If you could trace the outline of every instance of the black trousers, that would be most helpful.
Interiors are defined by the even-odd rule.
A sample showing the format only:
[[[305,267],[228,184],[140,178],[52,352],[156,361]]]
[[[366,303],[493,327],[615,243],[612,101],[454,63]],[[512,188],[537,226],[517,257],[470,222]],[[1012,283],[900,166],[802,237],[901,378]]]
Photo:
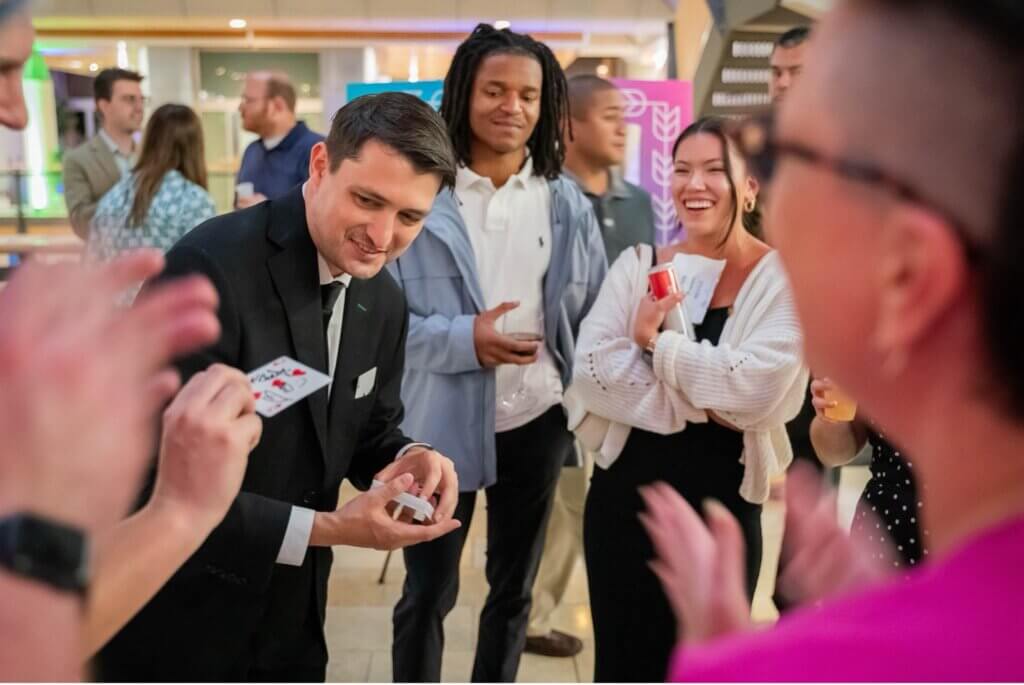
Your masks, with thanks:
[[[497,483],[486,489],[487,513],[487,559],[485,571],[490,590],[480,616],[478,643],[472,675],[472,682],[514,682],[525,641],[533,584],[538,568],[558,476],[573,443],[561,407],[557,405],[527,425],[496,435]],[[455,515],[462,523],[461,529],[434,541],[404,549],[407,574],[401,598],[394,611],[393,672],[394,682],[439,682],[444,641],[443,620],[456,603],[459,586],[459,565],[476,499],[476,491],[460,493]]]
[[[706,424],[691,424],[680,434],[662,436],[634,428],[619,459],[608,469],[595,467],[584,511],[584,549],[595,642],[595,682],[665,682],[670,656],[678,638],[676,618],[659,581],[648,565],[655,556],[653,545],[637,514],[645,510],[638,488],[663,481],[677,490],[699,513],[705,498],[716,498],[738,519],[746,547],[746,589],[751,598],[756,586],[762,554],[761,506],[744,501],[738,492],[744,471],[738,459],[742,449],[742,434],[710,422]]]

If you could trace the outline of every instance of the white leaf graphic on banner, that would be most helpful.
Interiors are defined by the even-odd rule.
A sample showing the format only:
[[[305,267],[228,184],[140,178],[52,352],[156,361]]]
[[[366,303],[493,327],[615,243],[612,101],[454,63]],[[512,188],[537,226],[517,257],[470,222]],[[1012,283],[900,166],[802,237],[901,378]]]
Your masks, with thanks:
[[[673,168],[673,161],[670,155],[656,150],[652,150],[651,165],[652,178],[658,185],[664,187],[670,185]]]
[[[626,88],[619,90],[625,100],[624,116],[628,118],[633,117],[641,116],[648,105],[648,100],[646,94],[639,90]]]
[[[654,212],[656,228],[660,234],[669,235],[676,229],[678,224],[673,201],[670,197],[652,197],[652,204]]]
[[[653,114],[653,130],[655,138],[663,142],[674,142],[675,138],[679,133],[680,112],[679,108],[667,108],[663,106],[654,109]]]

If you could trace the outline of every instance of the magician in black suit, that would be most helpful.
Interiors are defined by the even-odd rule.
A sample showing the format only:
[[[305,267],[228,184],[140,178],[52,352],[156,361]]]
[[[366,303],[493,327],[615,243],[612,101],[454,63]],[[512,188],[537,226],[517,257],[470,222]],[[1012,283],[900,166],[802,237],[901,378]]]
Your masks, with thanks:
[[[241,492],[221,525],[148,605],[109,644],[99,659],[99,676],[106,680],[157,681],[324,681],[328,656],[323,630],[333,544],[392,549],[436,538],[459,527],[452,515],[458,491],[453,463],[426,445],[415,443],[398,429],[404,413],[400,395],[408,314],[403,292],[382,267],[401,254],[417,236],[440,188],[453,186],[456,164],[444,123],[430,107],[410,95],[387,93],[359,98],[337,112],[328,138],[311,149],[309,181],[277,199],[212,219],[190,232],[168,252],[164,278],[199,272],[213,281],[220,298],[218,315],[223,332],[216,345],[179,364],[185,379],[216,361],[248,372],[284,354],[332,376],[332,384],[265,421],[261,441],[250,457]],[[392,519],[390,499],[401,488],[438,501],[435,516],[424,524]],[[363,489],[375,478],[391,485],[365,493],[338,508],[339,486],[346,476]]]

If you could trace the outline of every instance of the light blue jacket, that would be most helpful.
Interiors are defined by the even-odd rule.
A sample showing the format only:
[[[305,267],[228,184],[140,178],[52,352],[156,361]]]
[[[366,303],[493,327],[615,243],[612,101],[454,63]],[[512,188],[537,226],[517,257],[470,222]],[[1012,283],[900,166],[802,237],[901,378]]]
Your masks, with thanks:
[[[410,315],[402,396],[407,414],[401,428],[409,435],[429,443],[455,462],[461,492],[473,491],[496,483],[495,419],[496,387],[494,370],[480,367],[473,340],[474,317],[486,309],[474,253],[454,192],[444,191],[438,196],[421,232],[409,250],[388,268],[406,293]],[[594,302],[608,267],[604,247],[591,204],[573,182],[562,176],[549,182],[551,197],[552,254],[543,285],[547,347],[558,367],[564,387],[571,379],[576,337],[580,323]]]

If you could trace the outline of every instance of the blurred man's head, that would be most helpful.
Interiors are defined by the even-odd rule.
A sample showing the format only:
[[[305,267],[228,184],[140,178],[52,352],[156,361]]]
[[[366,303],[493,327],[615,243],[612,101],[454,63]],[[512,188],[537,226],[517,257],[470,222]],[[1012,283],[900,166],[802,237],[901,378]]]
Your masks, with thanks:
[[[24,128],[27,123],[27,114],[22,87],[22,74],[24,65],[31,55],[34,33],[28,10],[28,3],[23,0],[0,0],[0,125],[17,130]]]
[[[569,102],[572,136],[566,136],[567,158],[578,158],[591,168],[610,167],[621,164],[624,158],[626,141],[625,100],[614,84],[607,80],[594,75],[576,75],[568,80]]]
[[[922,397],[914,393],[941,379],[948,396],[985,397],[1020,415],[1024,406],[1018,399],[1024,391],[1024,335],[1017,312],[1024,310],[1024,233],[1020,230],[1016,198],[1024,178],[1024,42],[1024,4],[1013,0],[846,0],[817,27],[804,75],[779,109],[774,148],[778,151],[768,226],[773,242],[785,262],[804,327],[809,367],[838,380],[880,417],[911,411]]]
[[[135,72],[119,68],[111,68],[100,71],[93,84],[95,100],[104,127],[113,132],[120,134],[130,134],[140,130],[144,114],[144,97],[140,85],[143,77]]]
[[[804,54],[807,46],[806,42],[810,35],[810,27],[796,27],[785,32],[777,39],[770,58],[771,73],[769,85],[769,92],[771,99],[774,104],[781,102],[787,92],[802,71],[804,64]]]
[[[312,147],[308,181],[305,189],[307,218],[311,239],[334,273],[343,272],[362,279],[373,277],[390,261],[400,256],[418,235],[440,189],[453,186],[456,173],[455,156],[443,120],[430,106],[412,95],[391,92],[360,97],[347,104],[335,114],[327,139]]]
[[[272,137],[285,133],[295,125],[297,96],[294,88],[285,74],[279,72],[260,71],[247,74],[239,107],[243,128],[262,137]]]

